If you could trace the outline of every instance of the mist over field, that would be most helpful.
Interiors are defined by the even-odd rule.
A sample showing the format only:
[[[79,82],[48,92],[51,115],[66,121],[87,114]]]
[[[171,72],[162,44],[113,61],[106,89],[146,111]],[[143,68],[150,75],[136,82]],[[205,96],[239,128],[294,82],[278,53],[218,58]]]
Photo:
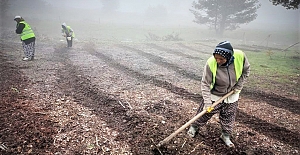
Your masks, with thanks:
[[[48,35],[53,35],[59,31],[61,23],[65,22],[74,28],[78,38],[83,37],[99,38],[103,39],[112,38],[135,40],[135,39],[142,40],[148,33],[152,33],[163,36],[169,34],[176,33],[185,40],[195,40],[217,38],[221,38],[212,31],[205,25],[200,25],[194,22],[195,17],[191,12],[193,0],[166,0],[162,1],[158,0],[147,1],[133,0],[114,0],[110,1],[100,0],[66,0],[62,1],[58,0],[43,0],[39,1],[35,0],[31,3],[27,1],[15,0],[10,2],[11,4],[8,9],[8,15],[10,15],[12,20],[6,23],[12,26],[15,24],[12,18],[16,15],[21,15],[33,26],[39,27],[42,32],[49,31]],[[231,38],[241,40],[255,41],[262,42],[268,35],[272,35],[270,39],[277,43],[284,42],[287,44],[291,44],[300,38],[299,32],[300,28],[300,14],[299,10],[288,10],[281,6],[275,6],[267,0],[260,0],[261,7],[257,11],[258,17],[254,20],[247,24],[241,24],[237,30],[225,32],[224,38]]]

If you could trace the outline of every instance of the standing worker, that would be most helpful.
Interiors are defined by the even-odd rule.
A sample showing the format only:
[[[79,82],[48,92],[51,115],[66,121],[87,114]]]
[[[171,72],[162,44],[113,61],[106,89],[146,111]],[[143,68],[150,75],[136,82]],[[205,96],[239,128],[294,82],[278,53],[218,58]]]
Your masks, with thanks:
[[[71,27],[66,25],[66,23],[63,23],[62,26],[62,36],[66,37],[67,43],[67,47],[72,47],[72,43],[73,39],[75,36],[75,34],[72,28]]]
[[[203,98],[200,104],[197,114],[202,112],[205,104],[209,105],[213,103],[228,93],[233,90],[234,93],[213,108],[212,112],[206,113],[192,124],[189,129],[187,133],[190,137],[194,137],[198,133],[199,127],[204,126],[207,122],[214,114],[219,113],[220,122],[222,130],[221,136],[220,137],[225,143],[228,147],[234,147],[234,145],[230,139],[230,136],[233,130],[238,104],[239,95],[244,83],[250,72],[250,65],[246,56],[242,51],[238,50],[234,50],[229,41],[225,41],[218,44],[213,52],[213,56],[208,59],[206,64],[204,68],[203,75],[201,83],[201,89]]]
[[[17,22],[16,29],[16,31],[15,32],[20,35],[25,56],[23,59],[25,61],[30,61],[34,59],[35,47],[35,39],[36,41],[35,35],[32,29],[28,23],[20,16],[15,16],[14,20]]]

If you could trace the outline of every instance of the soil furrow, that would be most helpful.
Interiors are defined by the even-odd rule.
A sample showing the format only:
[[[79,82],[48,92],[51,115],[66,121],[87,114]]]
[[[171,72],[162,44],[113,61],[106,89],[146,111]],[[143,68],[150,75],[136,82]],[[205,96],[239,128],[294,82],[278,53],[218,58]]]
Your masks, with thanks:
[[[239,115],[238,118],[240,119],[236,120],[240,123],[246,124],[249,128],[252,128],[258,132],[260,132],[266,135],[271,138],[271,137],[279,140],[280,141],[286,141],[286,139],[282,139],[282,138],[275,135],[273,135],[277,133],[271,133],[273,134],[268,133],[268,130],[258,130],[261,125],[264,124],[264,127],[280,132],[287,136],[288,136],[291,141],[287,143],[291,145],[291,146],[298,147],[297,142],[297,137],[300,137],[297,134],[284,128],[265,122],[259,118],[252,116],[250,118],[254,119],[249,122],[262,122],[252,126],[247,123],[250,117],[250,115],[247,114],[239,110],[238,111]],[[115,67],[121,71],[123,71],[126,73],[130,73],[127,75],[130,75],[134,77],[143,77],[142,79],[148,83],[150,79],[145,77],[146,76],[142,74],[135,71],[134,72],[126,67],[121,65],[116,62],[114,64],[114,60],[103,54],[99,52],[93,51],[92,53],[99,56],[96,57],[103,59],[104,59],[112,65],[111,67]],[[172,93],[175,93],[181,95],[188,99],[192,99],[190,98],[185,96],[188,94],[183,93],[179,93],[181,92],[177,90],[182,90],[180,89],[176,89],[172,88],[164,87],[162,88],[168,88],[169,90],[173,90]],[[159,80],[155,80],[151,79],[151,83],[152,82],[154,82],[156,86],[160,86],[158,83],[162,82]],[[201,98],[201,94],[200,96],[199,93],[197,98],[191,98],[195,100],[199,102]],[[292,136],[295,135],[296,139]],[[172,85],[171,83],[168,84]]]
[[[151,48],[157,49],[157,50],[166,52],[172,54],[182,57],[184,57],[190,59],[199,60],[203,60],[203,59],[199,57],[195,57],[184,53],[182,52],[176,51],[172,49],[161,47],[163,46],[159,46],[155,44],[151,43],[152,44],[145,44]]]
[[[185,76],[185,77],[199,81],[201,81],[201,79],[202,77],[190,72],[189,72],[182,68],[174,64],[172,64],[168,62],[164,59],[158,56],[148,53],[142,51],[128,46],[122,45],[118,45],[120,48],[131,51],[135,52],[142,56],[146,57],[148,59],[152,62],[159,65],[169,69],[175,71],[181,75]]]

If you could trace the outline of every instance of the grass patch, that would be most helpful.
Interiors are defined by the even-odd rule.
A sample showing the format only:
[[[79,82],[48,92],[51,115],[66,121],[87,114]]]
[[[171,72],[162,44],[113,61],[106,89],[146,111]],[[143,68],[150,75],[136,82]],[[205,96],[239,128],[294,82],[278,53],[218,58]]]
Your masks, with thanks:
[[[268,91],[273,91],[283,92],[294,95],[299,95],[300,90],[299,86],[300,70],[300,66],[298,56],[298,51],[287,51],[283,52],[277,51],[265,51],[267,50],[260,52],[245,51],[251,65],[251,74],[248,80],[247,87],[258,89],[262,89]]]

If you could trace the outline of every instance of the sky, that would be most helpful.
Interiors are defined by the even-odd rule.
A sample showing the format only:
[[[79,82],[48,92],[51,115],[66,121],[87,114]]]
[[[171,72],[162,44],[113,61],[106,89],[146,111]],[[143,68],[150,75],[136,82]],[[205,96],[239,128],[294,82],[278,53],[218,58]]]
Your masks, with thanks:
[[[202,26],[193,22],[195,16],[188,10],[191,9],[193,0],[119,0],[120,3],[117,12],[121,15],[117,21],[124,21],[128,23],[134,22],[138,22],[143,23],[148,21],[145,18],[145,13],[149,7],[153,7],[162,6],[166,9],[168,15],[168,20],[156,22],[163,24],[169,24],[198,27]],[[296,10],[288,10],[281,6],[275,6],[268,0],[258,0],[261,4],[261,8],[259,8],[257,12],[258,16],[255,20],[247,24],[240,25],[241,28],[245,28],[278,29],[286,29],[284,28],[300,30],[300,9]],[[68,9],[85,9],[85,11],[77,11],[78,15],[74,15],[75,17],[80,16],[85,13],[91,13],[85,16],[89,18],[100,18],[97,12],[101,11],[102,7],[101,1],[105,0],[43,0],[49,3],[55,7],[60,7]],[[13,9],[14,13],[21,14],[25,14],[28,12],[15,12],[19,9]],[[158,12],[153,19],[158,18],[161,16]],[[56,18],[54,14],[50,14],[52,18]],[[66,15],[65,18],[66,18],[71,15]],[[84,17],[81,18],[89,20]]]
[[[274,28],[274,26],[279,28],[283,28],[300,29],[300,9],[296,10],[288,10],[281,6],[275,6],[268,0],[260,0],[261,8],[257,10],[258,15],[257,19],[247,24],[240,25],[243,28],[252,28],[263,27],[270,28],[270,27]],[[195,23],[193,23],[194,16],[189,10],[191,7],[191,5],[194,0],[149,0],[145,1],[141,0],[120,0],[120,5],[118,11],[120,12],[135,13],[140,14],[145,12],[148,7],[163,6],[167,9],[169,15],[172,16],[181,18],[180,21],[185,24],[189,23],[195,26]],[[76,8],[84,8],[97,9],[101,9],[102,5],[100,0],[68,0],[60,1],[61,5],[52,0],[44,0],[49,2],[54,5],[63,6],[70,6]]]
[[[286,28],[288,27],[294,29],[298,29],[300,32],[300,9],[296,10],[288,10],[281,6],[275,6],[268,0],[260,0],[261,6],[261,7],[257,12],[258,16],[256,20],[252,22],[245,26],[243,27],[259,27],[262,25],[267,28],[277,27],[280,28]]]

